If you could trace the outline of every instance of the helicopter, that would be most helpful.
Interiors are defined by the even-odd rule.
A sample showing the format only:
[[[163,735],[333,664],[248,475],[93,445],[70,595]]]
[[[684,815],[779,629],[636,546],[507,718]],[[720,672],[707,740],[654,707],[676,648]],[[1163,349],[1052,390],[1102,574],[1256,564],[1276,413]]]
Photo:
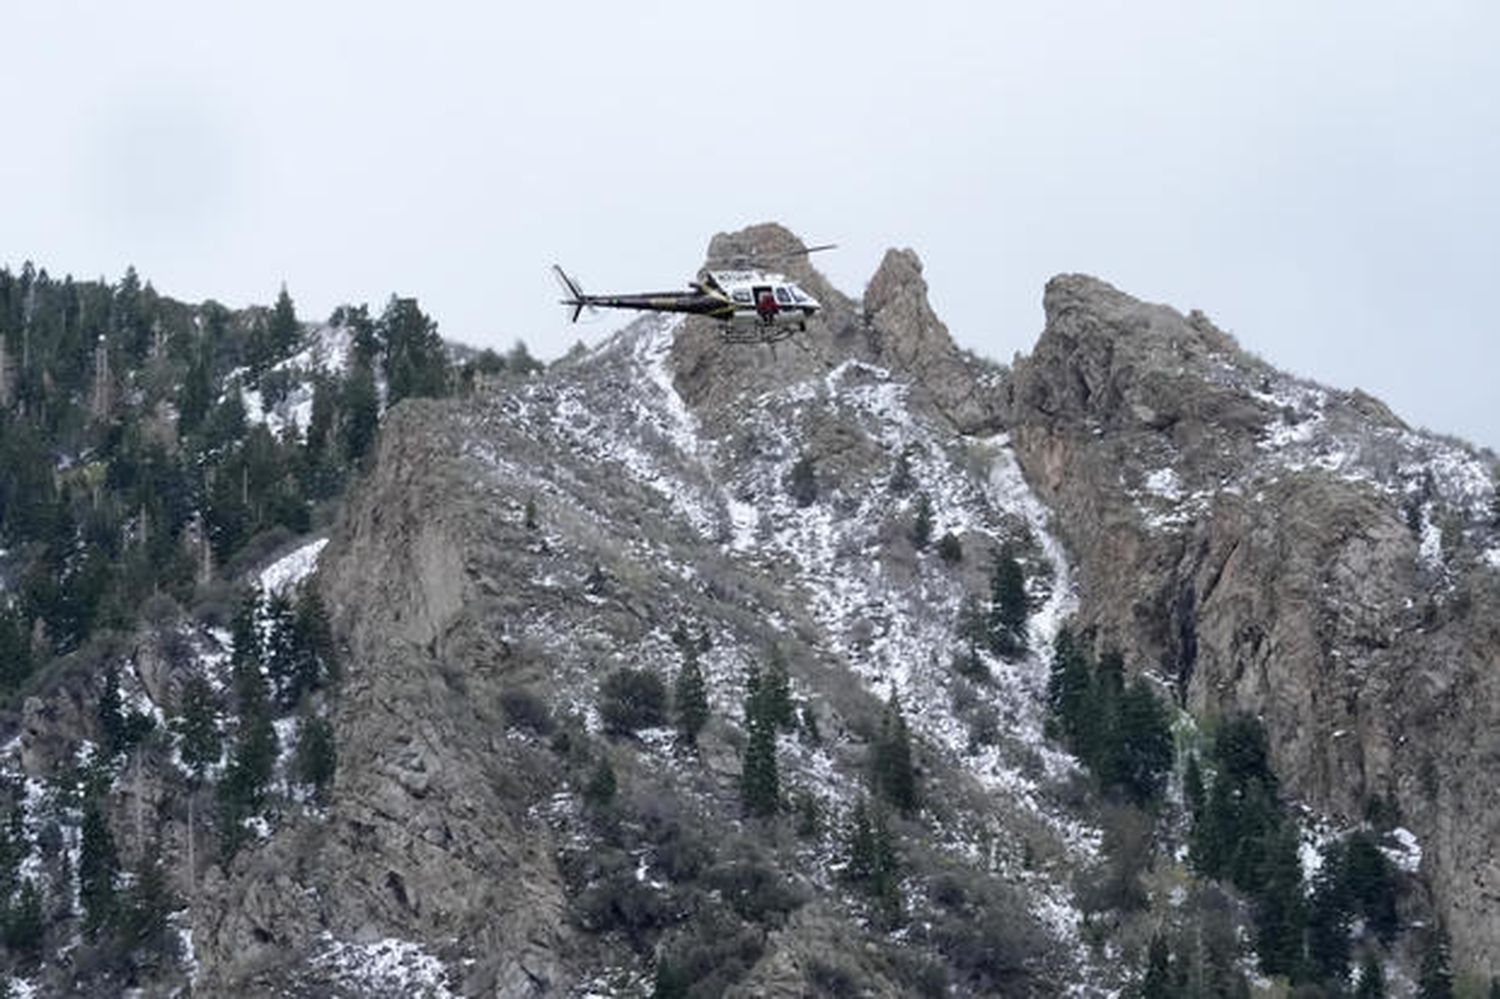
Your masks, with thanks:
[[[571,310],[571,322],[577,322],[584,309],[607,308],[700,315],[719,321],[721,336],[729,343],[773,343],[807,329],[807,321],[820,310],[821,304],[786,275],[763,268],[776,262],[834,248],[836,244],[823,244],[756,260],[744,255],[724,261],[709,261],[684,291],[606,295],[585,294],[576,280],[554,263],[553,270],[567,297],[559,302]]]

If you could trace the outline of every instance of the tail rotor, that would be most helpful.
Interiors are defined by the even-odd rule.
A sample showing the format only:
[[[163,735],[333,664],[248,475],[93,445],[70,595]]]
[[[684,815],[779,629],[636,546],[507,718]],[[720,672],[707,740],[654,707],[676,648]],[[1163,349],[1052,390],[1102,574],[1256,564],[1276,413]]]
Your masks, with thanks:
[[[582,290],[576,280],[571,277],[558,265],[554,264],[552,268],[554,274],[566,297],[559,302],[571,310],[570,322],[576,323],[585,308],[592,308],[589,298]]]

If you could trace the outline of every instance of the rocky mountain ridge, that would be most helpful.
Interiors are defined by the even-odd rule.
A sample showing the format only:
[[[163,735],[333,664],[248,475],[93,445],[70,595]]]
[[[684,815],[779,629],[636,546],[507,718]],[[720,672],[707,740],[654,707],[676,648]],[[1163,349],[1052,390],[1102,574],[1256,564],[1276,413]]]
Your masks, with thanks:
[[[1335,822],[1358,823],[1375,802],[1393,802],[1424,844],[1424,863],[1458,950],[1483,969],[1500,963],[1500,801],[1494,780],[1500,701],[1500,637],[1494,612],[1500,592],[1500,542],[1495,515],[1496,462],[1458,443],[1411,430],[1364,392],[1341,392],[1286,376],[1247,354],[1203,317],[1139,303],[1093,279],[1071,276],[1050,281],[1045,298],[1048,329],[1013,374],[1010,421],[1019,460],[1057,517],[1058,530],[1079,559],[1080,615],[1172,681],[1185,705],[1204,717],[1235,709],[1254,711],[1267,725],[1278,774],[1297,797]]]
[[[802,259],[787,269],[826,306],[807,332],[773,348],[724,344],[709,322],[648,317],[537,374],[493,382],[460,399],[405,401],[388,414],[370,467],[345,502],[330,537],[291,553],[261,579],[316,588],[332,611],[342,677],[327,702],[339,765],[325,803],[281,785],[282,801],[229,861],[187,860],[181,775],[152,776],[149,757],[121,787],[109,819],[132,855],[147,810],[172,848],[185,964],[156,985],[214,995],[1114,995],[1140,981],[1154,931],[1207,912],[1245,934],[1249,907],[1190,878],[1179,780],[1144,833],[1132,829],[1048,732],[1050,647],[1065,623],[1093,650],[1121,649],[1128,670],[1177,707],[1178,764],[1220,719],[1245,711],[1263,722],[1277,778],[1299,814],[1309,874],[1320,842],[1378,819],[1383,850],[1406,872],[1403,921],[1444,925],[1461,971],[1500,974],[1496,803],[1500,550],[1493,458],[1406,426],[1374,399],[1289,377],[1247,353],[1202,315],[1139,302],[1090,277],[1059,276],[1045,290],[1046,327],[1032,352],[1008,369],[960,351],[930,307],[916,254],[891,250],[858,302],[843,296]],[[690,658],[702,665],[710,718],[690,751],[661,712],[625,730],[611,718],[611,680],[641,672],[669,682]],[[31,702],[14,754],[27,802],[93,724],[89,690],[73,684]],[[752,688],[784,667],[794,719],[773,734],[782,817],[748,814],[740,786],[753,740]],[[997,655],[967,639],[1002,556],[1018,560],[1029,604],[1025,654]],[[122,659],[124,697],[168,729],[185,654],[159,635]],[[883,809],[871,776],[895,719],[910,732],[920,805]],[[895,848],[885,895],[857,879],[847,831],[872,814]],[[715,236],[708,255],[786,253],[802,244],[778,225]],[[185,660],[228,684],[229,633],[189,632]],[[1418,954],[1402,944],[1387,959],[1395,995],[1412,985]],[[1233,971],[1273,995],[1246,950]],[[297,737],[279,722],[280,775]],[[301,427],[295,398],[276,417]]]
[[[831,306],[824,325],[775,352],[724,346],[708,324],[644,319],[588,356],[478,404],[411,406],[388,426],[374,476],[351,507],[320,575],[358,666],[340,711],[344,770],[317,864],[338,873],[313,888],[325,908],[287,913],[286,869],[304,845],[279,833],[260,858],[232,872],[214,909],[231,914],[204,941],[204,981],[229,986],[257,967],[286,970],[282,955],[393,938],[426,942],[460,993],[631,992],[650,968],[639,947],[576,915],[578,902],[611,876],[568,871],[568,842],[595,843],[574,775],[554,770],[496,706],[514,688],[532,689],[595,736],[600,676],[632,660],[671,670],[673,622],[693,619],[715,634],[706,669],[716,718],[704,741],[701,769],[683,765],[663,735],[603,747],[641,812],[683,792],[707,827],[737,821],[738,712],[745,666],[778,647],[790,662],[793,689],[829,733],[818,749],[783,739],[787,779],[845,815],[861,782],[874,704],[894,690],[907,706],[935,795],[963,802],[928,830],[937,849],[1042,916],[1022,937],[1053,940],[1054,958],[1016,970],[1032,988],[1113,980],[1081,944],[1070,880],[1097,857],[1099,833],[1054,802],[1072,764],[1042,738],[1046,644],[1067,613],[1206,717],[1238,708],[1262,716],[1287,790],[1328,824],[1358,823],[1373,798],[1393,802],[1416,835],[1423,869],[1461,961],[1493,968],[1492,805],[1483,789],[1497,642],[1479,614],[1494,594],[1493,472],[1465,448],[1410,431],[1373,400],[1292,380],[1246,354],[1202,316],[1139,303],[1090,278],[1065,277],[1048,284],[1046,332],[1011,372],[962,356],[929,309],[914,254],[893,252],[858,306],[836,295],[804,264],[795,276]],[[1032,656],[1015,667],[996,661],[987,697],[1007,736],[974,754],[944,652],[983,550],[1000,542],[1026,547],[1037,605]],[[731,988],[742,994],[797,994],[816,968],[806,941],[865,937],[858,908],[795,906]],[[900,543],[910,504],[891,504],[883,485],[904,453],[938,509],[937,530],[961,537],[966,567],[949,574]],[[824,895],[829,849],[798,861],[781,846],[772,852],[793,884]],[[650,844],[635,858],[638,881],[685,905]],[[815,456],[817,502],[799,508],[784,485],[803,455]],[[733,237],[763,252],[787,249],[790,235],[771,226]],[[877,992],[906,990],[895,971],[860,967]],[[669,919],[647,951],[674,939]]]

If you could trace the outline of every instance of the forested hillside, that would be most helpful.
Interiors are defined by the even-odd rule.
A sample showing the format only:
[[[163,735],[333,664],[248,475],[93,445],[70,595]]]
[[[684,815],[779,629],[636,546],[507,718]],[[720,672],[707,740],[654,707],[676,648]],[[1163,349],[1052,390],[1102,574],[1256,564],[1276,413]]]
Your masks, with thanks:
[[[185,955],[171,913],[181,911],[180,850],[226,863],[300,781],[314,808],[337,759],[325,704],[338,669],[326,613],[314,590],[294,585],[310,568],[346,484],[372,451],[383,410],[405,398],[468,391],[477,377],[536,367],[521,344],[506,358],[446,345],[415,299],[393,296],[377,314],[365,306],[341,306],[326,322],[304,323],[284,286],[272,306],[234,310],[213,301],[192,306],[163,296],[130,269],[119,282],[58,280],[28,263],[17,273],[0,268],[0,727],[7,742],[0,758],[0,928],[16,983],[49,968],[37,981],[104,993],[174,966]]]

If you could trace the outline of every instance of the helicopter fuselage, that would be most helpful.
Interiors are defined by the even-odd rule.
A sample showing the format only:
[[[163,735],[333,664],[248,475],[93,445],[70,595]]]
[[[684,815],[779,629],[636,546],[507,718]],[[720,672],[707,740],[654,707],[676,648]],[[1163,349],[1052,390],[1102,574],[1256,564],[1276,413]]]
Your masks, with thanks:
[[[783,274],[754,270],[703,270],[686,291],[595,295],[583,293],[575,281],[557,267],[556,273],[570,296],[561,303],[571,308],[574,322],[584,308],[609,308],[699,315],[720,321],[726,339],[752,341],[775,340],[806,328],[806,322],[820,310],[820,303]]]

